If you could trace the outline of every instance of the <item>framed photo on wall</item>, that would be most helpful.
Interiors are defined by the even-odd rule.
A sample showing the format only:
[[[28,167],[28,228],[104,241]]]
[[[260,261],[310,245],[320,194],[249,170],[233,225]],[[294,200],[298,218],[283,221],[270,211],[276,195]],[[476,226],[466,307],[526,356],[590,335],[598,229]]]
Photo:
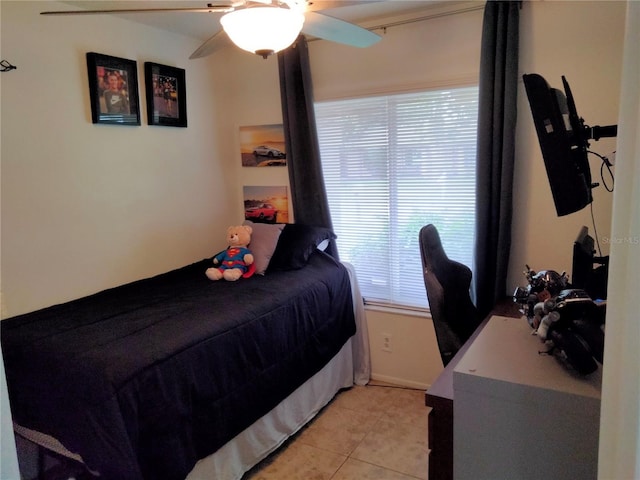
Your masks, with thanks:
[[[138,88],[137,65],[135,61],[91,52],[86,53],[88,72],[89,88],[91,105],[92,123],[126,125],[140,125],[140,117]]]
[[[289,223],[288,197],[287,186],[244,186],[243,188],[245,219],[257,223]]]
[[[273,125],[240,126],[240,143],[242,166],[258,167],[281,166],[287,166],[284,132],[283,124],[271,124]]]
[[[147,101],[147,112],[149,125],[158,125],[180,127],[187,127],[186,96],[185,70],[178,68],[162,65],[150,62],[145,62],[145,90]]]

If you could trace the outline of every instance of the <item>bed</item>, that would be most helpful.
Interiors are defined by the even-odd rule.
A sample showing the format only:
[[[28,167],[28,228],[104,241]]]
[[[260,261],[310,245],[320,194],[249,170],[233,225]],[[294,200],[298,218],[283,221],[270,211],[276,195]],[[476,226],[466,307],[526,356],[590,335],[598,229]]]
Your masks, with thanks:
[[[238,478],[314,416],[340,389],[354,384],[354,345],[361,351],[367,339],[354,336],[359,302],[352,269],[315,247],[334,236],[326,229],[288,225],[268,226],[281,229],[269,260],[253,277],[235,282],[211,282],[203,275],[211,260],[205,259],[172,271],[1,322],[2,346],[12,413],[17,433],[45,446],[56,445],[66,456],[73,455],[100,478],[117,480],[207,478]],[[256,231],[268,228],[255,224]]]

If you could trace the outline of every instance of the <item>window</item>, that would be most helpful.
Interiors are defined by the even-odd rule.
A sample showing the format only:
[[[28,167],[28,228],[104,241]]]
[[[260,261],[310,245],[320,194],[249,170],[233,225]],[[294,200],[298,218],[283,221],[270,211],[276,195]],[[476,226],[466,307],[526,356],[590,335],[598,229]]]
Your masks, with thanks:
[[[417,234],[423,225],[433,223],[438,229],[449,257],[472,267],[475,217],[475,176],[478,87],[460,88],[335,101],[319,102],[315,106],[320,148],[327,194],[341,259],[354,264],[362,293],[367,302],[419,308],[427,306]]]

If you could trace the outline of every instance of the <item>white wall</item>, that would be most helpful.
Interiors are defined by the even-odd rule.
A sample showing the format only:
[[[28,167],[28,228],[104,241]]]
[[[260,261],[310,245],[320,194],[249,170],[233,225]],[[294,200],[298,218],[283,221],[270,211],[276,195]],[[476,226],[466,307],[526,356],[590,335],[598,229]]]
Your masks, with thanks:
[[[619,131],[619,183],[614,195],[612,235],[616,240],[611,246],[611,274],[608,301],[602,404],[600,423],[600,440],[598,461],[599,479],[640,478],[640,378],[637,367],[640,363],[640,354],[637,347],[640,336],[637,307],[637,294],[640,277],[640,191],[637,187],[640,182],[640,82],[640,2],[629,2],[627,9],[623,79],[622,83]]]
[[[574,95],[578,112],[589,125],[617,124],[625,11],[625,1],[580,2],[561,2],[524,2],[520,22],[520,73],[540,73],[555,88],[562,88],[561,76],[566,75]],[[526,263],[534,270],[552,269],[570,274],[573,243],[582,224],[587,226],[591,235],[595,237],[589,207],[571,215],[560,217],[556,215],[523,83],[520,80],[516,140],[516,160],[514,184],[514,210],[512,234],[513,240],[507,286],[510,294],[516,286],[527,284],[523,273]],[[601,186],[595,189],[593,207],[597,230],[603,255],[609,254],[609,246],[606,241],[610,236],[612,195]],[[616,139],[603,139],[592,143],[590,149],[608,157],[616,148]],[[600,162],[593,155],[590,162],[594,182],[600,182]]]
[[[420,90],[441,87],[445,85],[476,84],[478,77],[483,2],[466,2],[467,9],[470,5],[475,10],[454,15],[438,16],[439,14],[458,10],[462,6],[446,3],[442,6],[428,8],[401,17],[372,20],[362,24],[366,26],[373,26],[401,21],[411,17],[419,18],[431,17],[427,20],[387,28],[386,31],[376,30],[382,37],[381,41],[367,49],[358,49],[325,41],[311,41],[310,52],[315,99],[319,101],[323,100],[403,91]]]
[[[371,376],[373,380],[400,385],[412,388],[425,389],[435,380],[442,370],[443,366],[438,348],[432,321],[430,317],[426,315],[407,314],[370,308],[366,312],[370,348],[371,368]],[[384,343],[388,337],[389,349]]]
[[[65,7],[51,2],[2,2],[2,57],[17,65],[19,69],[2,74],[2,130],[1,134],[2,188],[2,316],[10,316],[74,298],[204,258],[222,248],[227,223],[241,221],[241,206],[229,202],[236,186],[228,181],[219,147],[229,144],[228,133],[222,128],[227,99],[225,78],[214,75],[217,66],[210,60],[187,61],[188,55],[199,45],[198,41],[109,16],[65,17],[40,17],[39,11]],[[91,124],[85,53],[90,51],[137,60],[142,124],[136,127]],[[188,129],[146,125],[143,67],[145,60],[186,69]]]
[[[243,206],[243,186],[289,186],[287,167],[258,168],[254,167],[241,167],[239,129],[243,126],[282,124],[282,116],[277,58],[273,56],[265,59],[235,48],[229,48],[216,53],[212,58],[215,65],[224,65],[224,69],[216,67],[216,76],[225,76],[227,87],[223,93],[227,102],[224,117],[220,119],[219,125],[224,131],[223,138],[227,139],[219,147],[225,162],[225,172],[232,187],[228,201],[239,206]],[[291,201],[291,196],[289,190],[289,222],[294,222]]]

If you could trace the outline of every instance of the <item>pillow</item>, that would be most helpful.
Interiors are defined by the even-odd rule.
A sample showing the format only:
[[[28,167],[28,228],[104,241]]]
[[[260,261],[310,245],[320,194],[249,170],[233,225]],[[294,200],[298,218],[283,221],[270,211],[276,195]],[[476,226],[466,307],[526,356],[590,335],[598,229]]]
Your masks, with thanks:
[[[264,275],[275,249],[284,226],[284,224],[272,224],[256,223],[247,220],[242,223],[252,228],[251,241],[248,247],[251,251],[254,257],[255,271],[256,274]]]
[[[285,224],[270,262],[268,270],[272,271],[277,270],[286,270],[299,269],[303,267],[307,264],[309,257],[323,241],[337,238],[335,234],[329,229],[324,227],[319,227],[297,224]]]

